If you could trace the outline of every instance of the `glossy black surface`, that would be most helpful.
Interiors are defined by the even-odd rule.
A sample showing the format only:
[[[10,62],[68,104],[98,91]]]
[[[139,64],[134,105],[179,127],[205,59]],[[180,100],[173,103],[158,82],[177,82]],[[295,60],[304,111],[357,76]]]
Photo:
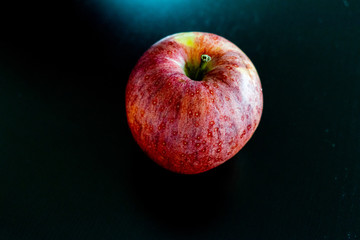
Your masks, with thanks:
[[[345,0],[291,1],[268,0],[240,1],[129,1],[91,1],[65,2],[15,2],[1,3],[0,16],[0,239],[347,239],[360,239],[360,5],[358,1]],[[141,54],[162,37],[181,31],[202,31],[216,33],[235,43],[248,55],[257,68],[264,89],[264,108],[262,120],[252,139],[235,157],[216,169],[203,174],[192,176],[177,175],[162,169],[145,156],[133,140],[127,125],[124,104],[124,92],[128,77]]]

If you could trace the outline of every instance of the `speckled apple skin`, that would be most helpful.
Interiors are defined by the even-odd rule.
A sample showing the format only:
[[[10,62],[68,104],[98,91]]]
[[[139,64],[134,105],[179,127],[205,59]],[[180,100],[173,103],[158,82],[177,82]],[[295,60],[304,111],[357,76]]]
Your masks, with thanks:
[[[258,126],[261,117],[263,106],[263,95],[260,81],[257,71],[248,57],[235,45],[224,38],[214,34],[199,32],[186,32],[172,35],[158,41],[141,57],[130,75],[126,90],[126,110],[128,123],[134,138],[144,152],[154,161],[161,166],[171,171],[184,174],[196,174],[212,169],[233,157],[249,140]],[[200,64],[200,58],[202,54],[208,54],[212,59],[208,65],[209,71],[201,81],[195,81],[186,76],[184,70],[185,63]]]

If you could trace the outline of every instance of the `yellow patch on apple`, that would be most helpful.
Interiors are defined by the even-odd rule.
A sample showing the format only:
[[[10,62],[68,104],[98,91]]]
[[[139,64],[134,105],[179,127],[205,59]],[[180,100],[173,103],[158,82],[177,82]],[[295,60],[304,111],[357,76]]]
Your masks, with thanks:
[[[173,39],[178,43],[185,45],[189,47],[195,47],[195,41],[196,35],[193,33],[191,32],[188,32],[180,34]]]

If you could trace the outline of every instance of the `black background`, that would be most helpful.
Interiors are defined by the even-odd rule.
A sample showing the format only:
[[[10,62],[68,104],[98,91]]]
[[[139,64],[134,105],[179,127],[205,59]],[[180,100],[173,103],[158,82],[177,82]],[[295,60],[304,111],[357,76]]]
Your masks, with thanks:
[[[360,239],[360,2],[353,0],[282,1],[278,0],[202,1],[89,0],[68,2],[14,1],[0,4],[0,239],[294,239]],[[205,31],[223,36],[238,45],[253,61],[261,78],[264,94],[264,108],[262,120],[252,139],[235,157],[219,167],[203,174],[191,176],[173,174],[159,167],[143,154],[133,139],[127,125],[124,104],[124,92],[128,77],[137,60],[154,43],[167,35],[185,31]]]

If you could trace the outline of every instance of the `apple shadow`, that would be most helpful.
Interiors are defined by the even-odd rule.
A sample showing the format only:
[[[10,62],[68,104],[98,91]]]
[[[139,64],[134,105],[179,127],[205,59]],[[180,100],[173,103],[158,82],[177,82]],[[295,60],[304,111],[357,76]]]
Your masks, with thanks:
[[[130,187],[132,196],[137,204],[148,217],[157,222],[166,228],[183,233],[192,232],[196,231],[200,229],[208,228],[216,222],[226,210],[229,199],[228,189],[229,183],[234,173],[233,161],[229,161],[216,168],[204,173],[193,175],[184,175],[171,172],[159,166],[143,153],[137,145],[132,151],[132,155],[129,159],[131,162]]]

